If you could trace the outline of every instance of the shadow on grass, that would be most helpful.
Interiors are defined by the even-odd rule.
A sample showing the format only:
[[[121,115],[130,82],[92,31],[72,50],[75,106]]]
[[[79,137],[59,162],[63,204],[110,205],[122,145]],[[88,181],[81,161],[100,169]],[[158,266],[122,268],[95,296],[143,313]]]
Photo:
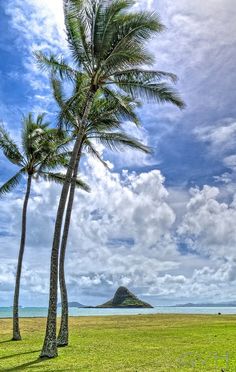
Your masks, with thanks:
[[[28,369],[28,367],[38,364],[44,361],[44,359],[37,358],[37,359],[30,362],[29,362],[6,369],[4,370],[7,371],[17,371],[21,370]]]
[[[10,339],[9,340],[1,341],[0,340],[0,344],[9,343],[13,341]]]
[[[19,353],[17,354],[13,354],[1,357],[0,356],[0,360],[4,360],[19,356],[24,355],[31,354],[36,352],[40,352],[40,350],[34,350],[32,351]]]

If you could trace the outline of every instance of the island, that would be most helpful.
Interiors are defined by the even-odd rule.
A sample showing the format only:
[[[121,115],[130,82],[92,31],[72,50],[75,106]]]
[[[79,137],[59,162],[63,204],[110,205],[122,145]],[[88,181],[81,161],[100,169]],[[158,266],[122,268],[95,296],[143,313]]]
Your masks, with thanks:
[[[236,307],[236,301],[231,301],[233,302],[228,302],[210,303],[191,303],[181,304],[177,304],[170,307]]]
[[[107,302],[101,305],[95,307],[100,308],[154,308],[151,305],[141,300],[132,293],[125,287],[120,286],[117,290],[113,298]]]
[[[79,302],[69,302],[68,305],[68,307],[79,308],[87,308],[88,306],[80,304]],[[61,307],[62,306],[60,302],[58,305],[58,307]]]

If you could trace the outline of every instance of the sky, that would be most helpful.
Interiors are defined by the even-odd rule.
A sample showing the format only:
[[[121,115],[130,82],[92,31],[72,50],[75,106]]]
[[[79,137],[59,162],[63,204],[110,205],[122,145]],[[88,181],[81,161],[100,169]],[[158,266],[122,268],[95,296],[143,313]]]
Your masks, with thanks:
[[[109,299],[120,285],[124,285],[144,300],[154,305],[165,305],[189,302],[215,302],[236,300],[236,120],[236,8],[233,0],[157,0],[142,0],[135,3],[134,7],[149,9],[158,13],[166,28],[164,32],[150,41],[148,46],[155,56],[155,64],[153,68],[175,73],[179,79],[176,86],[186,103],[186,109],[182,111],[169,105],[145,104],[138,112],[143,127],[137,130],[131,123],[125,123],[128,131],[153,148],[153,154],[148,156],[129,151],[116,154],[99,148],[104,159],[109,162],[111,170],[107,170],[93,159],[85,158],[80,171],[93,190],[89,195],[81,191],[77,191],[71,226],[66,266],[67,279],[70,300],[90,305],[97,305]],[[46,112],[49,120],[55,123],[56,111],[46,74],[38,70],[33,57],[33,50],[49,51],[69,58],[65,35],[62,0],[24,0],[10,0],[0,3],[0,119],[18,142],[22,114]],[[35,180],[29,205],[27,242],[22,277],[20,304],[24,306],[47,306],[48,300],[50,254],[54,222],[60,190],[59,186]],[[10,306],[12,302],[14,280],[19,244],[22,202],[25,188],[24,182],[13,192],[0,200],[0,306]],[[17,170],[0,155],[0,183],[5,182]]]

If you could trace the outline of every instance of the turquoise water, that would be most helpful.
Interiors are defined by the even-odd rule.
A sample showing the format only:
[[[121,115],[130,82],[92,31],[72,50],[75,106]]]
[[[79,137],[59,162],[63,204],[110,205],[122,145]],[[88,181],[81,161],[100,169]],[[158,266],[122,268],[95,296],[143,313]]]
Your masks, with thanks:
[[[236,307],[173,307],[162,306],[151,309],[104,309],[80,308],[82,309],[74,308],[70,308],[70,316],[97,316],[120,315],[127,315],[150,314],[156,314],[160,313],[171,314],[218,314],[219,312],[223,314],[236,314]],[[47,317],[47,308],[43,307],[26,307],[20,309],[20,317]],[[0,308],[0,318],[7,318],[12,316],[12,309],[7,307],[3,308]],[[60,315],[60,309],[57,314]]]

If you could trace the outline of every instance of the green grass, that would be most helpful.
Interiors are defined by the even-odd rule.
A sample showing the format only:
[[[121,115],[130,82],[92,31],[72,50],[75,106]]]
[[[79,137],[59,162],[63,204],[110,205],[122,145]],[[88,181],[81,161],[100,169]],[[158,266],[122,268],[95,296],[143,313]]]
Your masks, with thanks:
[[[42,345],[45,327],[45,319],[21,319],[22,342],[11,342],[11,320],[4,319],[0,320],[0,371],[82,371],[87,372],[92,371],[97,372],[102,371],[106,372],[165,371],[222,371],[236,371],[236,316],[175,315],[140,315],[137,316],[84,317],[70,319],[71,334],[69,347],[60,349],[58,358],[42,361],[38,359],[40,349]],[[227,359],[229,359],[227,368]]]

